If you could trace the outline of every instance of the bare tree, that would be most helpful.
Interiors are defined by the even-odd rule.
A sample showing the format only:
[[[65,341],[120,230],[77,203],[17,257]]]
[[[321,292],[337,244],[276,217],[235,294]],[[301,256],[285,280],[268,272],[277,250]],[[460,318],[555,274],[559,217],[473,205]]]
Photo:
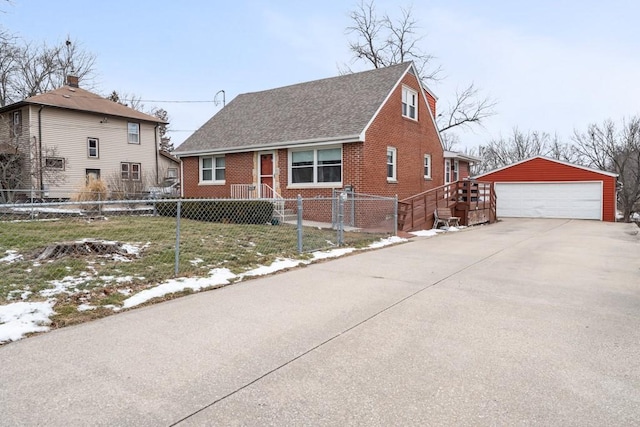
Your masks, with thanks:
[[[159,149],[168,152],[175,150],[172,142],[171,144],[171,137],[167,135],[168,129],[168,124],[161,123],[158,128],[160,139],[160,145]],[[164,122],[169,122],[170,120],[168,112],[162,108],[154,108],[151,112],[151,114]]]
[[[475,167],[473,174],[477,174],[482,173],[508,165],[535,156],[540,155],[567,161],[573,161],[577,158],[571,146],[560,142],[557,135],[551,135],[545,132],[531,131],[524,133],[515,127],[510,135],[506,138],[502,137],[491,140],[485,145],[479,147],[478,150],[471,150],[470,153],[483,158],[483,162]]]
[[[145,105],[142,101],[141,97],[136,95],[132,93],[124,93],[120,94],[115,89],[110,95],[106,97],[106,98],[125,106],[129,107],[133,109],[141,112],[145,112]]]
[[[583,164],[619,174],[618,179],[619,186],[618,193],[618,200],[625,222],[629,222],[633,211],[640,202],[640,116],[635,116],[622,121],[620,126],[608,119],[601,124],[590,124],[585,132],[574,131],[573,139],[578,153]]]
[[[39,44],[31,42],[27,42],[16,36],[5,33],[4,37],[0,38],[0,107],[58,88],[64,85],[69,74],[73,73],[90,85],[94,74],[95,56],[81,49],[78,43],[69,39],[62,43],[51,46],[46,43]]]
[[[473,125],[481,124],[483,120],[495,114],[494,110],[496,102],[488,98],[481,98],[478,90],[472,82],[471,84],[461,91],[457,91],[455,99],[447,108],[445,113],[441,114],[437,117],[438,129],[442,133],[455,127],[469,127]]]
[[[459,137],[454,133],[442,133],[441,136],[441,140],[443,145],[443,149],[447,151],[452,151],[456,149],[460,142]]]
[[[19,193],[28,193],[30,197],[42,197],[41,191],[44,183],[55,186],[65,182],[66,176],[63,172],[64,163],[58,167],[57,161],[65,161],[59,158],[56,147],[40,147],[35,144],[30,144],[28,138],[23,134],[22,129],[14,127],[9,116],[0,114],[0,134],[9,136],[0,138],[0,202],[14,202]]]
[[[423,37],[418,35],[419,29],[418,22],[412,17],[412,8],[400,8],[400,18],[394,19],[387,14],[377,16],[373,0],[367,3],[362,1],[354,11],[350,12],[349,16],[354,25],[347,27],[347,33],[355,33],[357,39],[349,42],[349,48],[357,59],[363,59],[371,63],[374,68],[381,68],[407,61],[413,61],[422,80],[437,80],[441,71],[441,66],[432,66],[434,57],[420,49],[419,44]]]
[[[349,15],[352,25],[346,28],[347,33],[355,35],[355,39],[349,42],[349,47],[354,57],[354,61],[363,60],[376,68],[380,68],[413,60],[420,78],[423,82],[439,80],[442,71],[441,67],[433,64],[434,57],[421,49],[420,45],[424,38],[418,34],[421,30],[410,8],[400,8],[400,17],[396,19],[387,14],[378,15],[375,8],[374,0],[362,1]],[[481,125],[485,119],[495,114],[496,101],[481,96],[477,88],[472,83],[464,89],[456,93],[456,99],[449,107],[444,109],[446,113],[438,115],[437,122],[441,133],[456,127],[464,126]],[[347,65],[347,72],[351,71]]]

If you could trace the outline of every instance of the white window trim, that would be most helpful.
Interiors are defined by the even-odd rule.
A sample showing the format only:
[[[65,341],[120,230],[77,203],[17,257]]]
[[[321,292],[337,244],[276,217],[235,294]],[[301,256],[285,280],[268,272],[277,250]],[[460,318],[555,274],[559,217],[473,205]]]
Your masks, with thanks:
[[[88,138],[87,139],[87,157],[93,159],[99,159],[100,157],[99,143],[99,139],[97,138],[90,137]],[[90,143],[90,141],[95,141],[96,143],[96,148],[95,146],[96,151],[96,155],[95,156],[91,156]]]
[[[287,188],[292,189],[317,188],[341,188],[344,177],[344,162],[342,145],[326,145],[328,146],[309,147],[309,146],[302,148],[292,148],[288,150],[288,181]],[[341,171],[341,178],[340,182],[317,182],[317,172],[318,166],[317,162],[318,154],[317,155],[318,150],[337,149],[335,148],[340,148],[341,154],[341,161],[340,165]],[[314,183],[293,183],[292,180],[293,175],[292,172],[292,153],[302,151],[314,151],[314,156],[313,175],[314,179]]]
[[[455,182],[459,180],[459,160],[454,160],[453,165],[452,177],[453,181],[451,182]]]
[[[445,159],[445,166],[444,183],[445,185],[451,183],[451,160],[449,159]]]
[[[387,149],[387,154],[385,163],[386,167],[387,182],[391,182],[394,183],[398,182],[397,177],[397,165],[398,161],[397,154],[397,148],[389,146]],[[391,177],[388,176],[388,168],[389,164],[388,159],[390,152],[392,155],[392,161],[391,165],[393,166],[392,173]]]
[[[141,128],[139,123],[133,122],[128,122],[127,125],[127,138],[128,144],[137,145],[141,144]],[[129,136],[133,135],[129,130],[130,125],[136,125],[137,129],[137,141],[133,142]]]
[[[214,156],[201,156],[199,159],[199,181],[198,185],[222,185],[226,184],[226,158],[225,161],[225,180],[215,180],[216,174],[216,158],[225,158],[225,155],[216,155]],[[212,180],[203,180],[203,159],[210,158],[212,159]]]
[[[402,97],[401,101],[404,105],[406,100],[407,108],[407,114],[402,113],[402,116],[415,121],[418,121],[418,106],[419,102],[418,97],[418,92],[415,90],[407,86],[402,86]],[[409,113],[409,106],[415,107],[415,117],[411,117],[408,113]],[[409,95],[414,95],[415,105],[409,104],[408,99],[409,101]]]
[[[51,170],[60,170],[64,171],[66,162],[65,163],[65,158],[61,157],[46,157],[45,160],[45,168]],[[53,160],[60,161],[62,165],[61,167],[54,167],[47,165],[47,162],[51,160]]]
[[[424,179],[429,180],[433,179],[432,178],[432,165],[431,156],[430,154],[426,154],[424,155],[423,166],[423,171]],[[425,165],[429,166],[428,167],[428,174],[424,174]]]

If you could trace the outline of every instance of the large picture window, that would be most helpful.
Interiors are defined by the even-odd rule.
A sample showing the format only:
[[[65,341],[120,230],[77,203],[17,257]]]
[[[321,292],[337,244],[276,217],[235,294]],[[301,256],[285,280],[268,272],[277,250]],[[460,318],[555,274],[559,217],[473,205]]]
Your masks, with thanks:
[[[225,156],[212,156],[210,157],[200,157],[200,181],[204,183],[225,183]]]
[[[342,149],[338,147],[290,151],[290,184],[340,184],[342,181]]]

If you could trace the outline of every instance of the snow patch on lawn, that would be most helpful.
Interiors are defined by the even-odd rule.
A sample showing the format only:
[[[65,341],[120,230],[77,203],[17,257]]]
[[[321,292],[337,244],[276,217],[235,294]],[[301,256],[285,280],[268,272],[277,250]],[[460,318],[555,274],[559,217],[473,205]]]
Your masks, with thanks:
[[[430,229],[428,230],[419,230],[414,232],[410,232],[412,235],[420,237],[431,237],[443,232],[444,232],[444,230],[434,229]]]
[[[340,257],[358,250],[350,247],[330,250],[313,252],[311,260],[303,260],[282,258],[278,259],[268,266],[261,266],[237,275],[226,268],[211,269],[207,277],[179,278],[170,280],[132,295],[124,301],[122,307],[114,305],[108,305],[102,306],[117,312],[124,308],[132,308],[150,300],[189,289],[196,291],[216,286],[229,284],[232,280],[265,275],[287,269],[309,264],[317,260]],[[51,322],[50,318],[54,313],[55,299],[50,299],[45,302],[18,302],[0,306],[0,344],[21,339],[28,333],[48,331]],[[79,277],[66,276],[61,280],[49,282],[54,288],[40,291],[40,295],[48,297],[61,293],[74,294],[82,291],[77,287],[95,278],[95,276],[86,272],[82,272]],[[373,249],[408,241],[406,239],[393,236],[373,243],[364,249]],[[100,276],[102,280],[106,282],[128,283],[134,279],[130,276],[115,277],[111,276]],[[9,259],[17,259],[22,255],[17,255],[15,251],[6,251],[7,255],[0,260],[5,262]],[[80,304],[76,309],[81,312],[98,308],[88,304]],[[127,253],[134,254],[141,248],[128,245]],[[132,293],[131,288],[118,291],[126,296]],[[145,279],[142,277],[135,277],[135,279]],[[29,295],[24,292],[23,298]]]
[[[50,300],[45,302],[18,302],[0,306],[0,344],[6,342],[19,340],[29,333],[48,331],[51,321],[49,317],[55,314],[53,307],[56,300]]]
[[[376,249],[374,248],[379,248],[390,245],[398,243],[406,242],[409,240],[407,239],[396,236],[391,236],[391,237],[384,239],[382,239],[369,245],[369,248]]]
[[[152,288],[144,290],[124,300],[122,308],[130,308],[144,303],[154,298],[162,297],[169,294],[183,291],[189,289],[196,291],[212,286],[228,284],[230,280],[236,277],[229,269],[223,268],[218,268],[210,271],[208,277],[192,278],[184,278],[172,279]]]
[[[313,256],[313,260],[318,260],[338,257],[354,252],[356,248],[339,248],[341,249],[336,249],[325,251],[318,251],[311,254]]]
[[[238,275],[239,278],[265,275],[277,272],[286,269],[296,267],[303,263],[303,260],[285,259],[278,259],[271,264],[267,266],[261,266],[251,270],[245,272]]]
[[[17,261],[23,258],[23,256],[16,251],[14,250],[8,250],[4,253],[6,254],[4,257],[0,258],[0,262],[12,263]]]

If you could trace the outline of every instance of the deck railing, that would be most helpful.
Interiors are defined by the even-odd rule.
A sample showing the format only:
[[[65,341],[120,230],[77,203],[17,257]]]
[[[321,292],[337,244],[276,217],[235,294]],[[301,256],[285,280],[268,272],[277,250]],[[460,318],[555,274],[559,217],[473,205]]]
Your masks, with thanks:
[[[469,180],[459,181],[435,188],[402,200],[398,201],[398,230],[407,231],[432,228],[434,221],[434,211],[438,208],[450,208],[454,216],[460,217],[460,223],[467,226],[483,223],[491,223],[496,221],[496,198],[494,187],[492,183]]]

